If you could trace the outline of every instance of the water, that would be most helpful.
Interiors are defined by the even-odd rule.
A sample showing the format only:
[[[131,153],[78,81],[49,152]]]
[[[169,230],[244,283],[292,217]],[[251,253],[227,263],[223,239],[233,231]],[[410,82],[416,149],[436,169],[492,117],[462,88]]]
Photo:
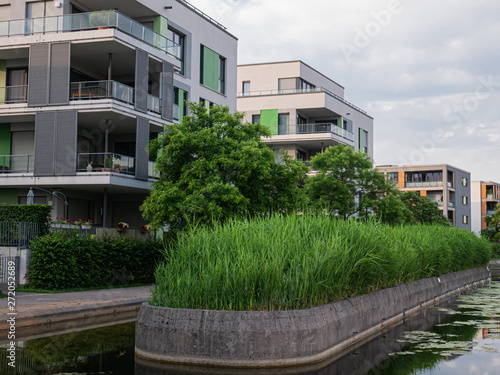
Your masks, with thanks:
[[[487,375],[500,373],[500,282],[494,282],[490,285],[442,304],[438,307],[427,309],[374,338],[346,351],[342,356],[312,367],[281,370],[243,371],[227,371],[203,368],[191,368],[163,365],[134,358],[134,322],[57,335],[17,341],[18,349],[16,355],[17,373],[7,365],[5,342],[0,345],[0,374],[71,374],[134,375],[215,374],[281,374],[313,375],[334,374],[403,375],[407,374],[444,375],[476,374]]]

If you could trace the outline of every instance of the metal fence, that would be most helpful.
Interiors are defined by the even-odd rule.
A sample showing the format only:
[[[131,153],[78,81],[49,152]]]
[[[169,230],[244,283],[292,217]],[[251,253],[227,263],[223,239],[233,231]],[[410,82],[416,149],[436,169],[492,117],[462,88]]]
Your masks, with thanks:
[[[18,256],[9,257],[5,256],[0,256],[0,284],[3,290],[8,285],[9,279],[8,272],[9,262],[15,262],[15,270],[14,274],[15,280],[15,287],[19,286],[19,275],[20,261],[20,257]]]
[[[5,246],[21,248],[25,248],[29,247],[30,243],[38,236],[41,230],[41,225],[37,223],[15,222],[0,222],[0,246]]]

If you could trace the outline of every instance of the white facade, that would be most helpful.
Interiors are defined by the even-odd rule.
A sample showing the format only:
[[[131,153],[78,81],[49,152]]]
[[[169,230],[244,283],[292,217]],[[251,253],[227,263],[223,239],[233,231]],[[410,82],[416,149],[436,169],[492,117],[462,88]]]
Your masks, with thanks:
[[[284,148],[291,156],[306,162],[313,156],[328,147],[338,144],[345,144],[362,151],[373,157],[373,119],[366,112],[344,99],[344,87],[335,82],[301,61],[281,62],[244,65],[238,66],[238,111],[245,113],[245,120],[249,122],[258,122],[271,128],[273,136],[263,140],[277,152]]]

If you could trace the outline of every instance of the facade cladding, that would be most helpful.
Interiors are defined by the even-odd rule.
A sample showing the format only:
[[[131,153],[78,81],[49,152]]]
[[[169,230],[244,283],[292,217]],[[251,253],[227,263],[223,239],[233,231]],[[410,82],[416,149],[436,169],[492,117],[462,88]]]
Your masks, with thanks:
[[[341,144],[348,145],[373,157],[373,118],[360,108],[344,99],[344,88],[332,80],[301,61],[288,61],[271,63],[244,65],[238,66],[238,110],[245,113],[245,120],[249,122],[258,122],[269,127],[273,137],[263,139],[277,154],[283,150],[296,159],[301,160],[307,164],[310,158],[330,146]]]
[[[111,0],[104,2],[96,0],[29,1],[19,0],[0,0],[0,162],[0,204],[26,204],[29,188],[34,188],[34,202],[53,205],[52,219],[64,216],[64,201],[43,190],[62,192],[67,198],[69,219],[91,220],[98,226],[114,227],[122,220],[134,228],[144,224],[139,208],[156,178],[153,160],[147,152],[149,141],[161,135],[165,127],[180,120],[187,112],[186,101],[202,101],[208,106],[215,104],[228,105],[231,111],[236,110],[237,40],[224,27],[184,0],[168,0],[161,2],[153,0]]]
[[[441,165],[401,166],[378,166],[377,168],[380,172],[385,174],[387,179],[393,181],[400,190],[417,192],[435,202],[443,213],[443,216],[447,217],[453,226],[471,231],[472,210],[470,172],[465,171],[449,165],[443,164]]]

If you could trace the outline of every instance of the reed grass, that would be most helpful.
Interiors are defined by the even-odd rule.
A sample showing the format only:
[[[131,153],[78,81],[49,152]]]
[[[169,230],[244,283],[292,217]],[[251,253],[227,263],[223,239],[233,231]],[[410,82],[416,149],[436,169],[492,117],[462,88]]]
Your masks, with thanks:
[[[409,281],[475,267],[486,264],[491,256],[491,245],[473,234],[455,228],[439,226],[412,226],[392,227],[373,221],[365,223],[332,219],[327,216],[275,216],[239,221],[234,220],[222,225],[195,229],[181,236],[175,246],[167,250],[167,261],[158,267],[155,274],[156,282],[150,301],[151,305],[178,308],[228,310],[279,310],[304,309]]]

